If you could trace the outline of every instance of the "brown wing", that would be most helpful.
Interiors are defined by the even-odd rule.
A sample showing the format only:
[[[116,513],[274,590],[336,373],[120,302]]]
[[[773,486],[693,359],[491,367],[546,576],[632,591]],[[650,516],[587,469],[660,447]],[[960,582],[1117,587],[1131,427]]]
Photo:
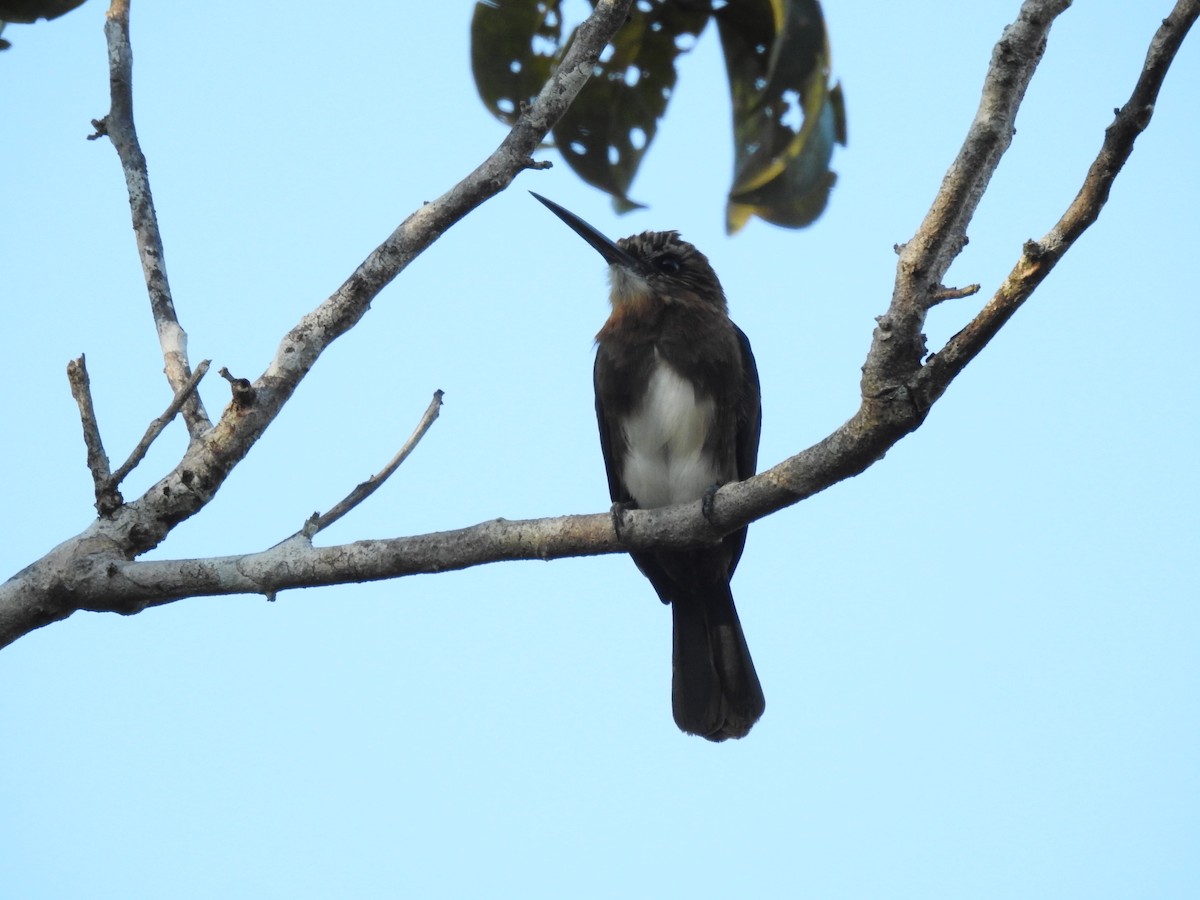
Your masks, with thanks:
[[[632,498],[621,482],[619,468],[614,451],[623,444],[624,438],[614,412],[616,405],[602,395],[602,370],[606,363],[602,347],[597,353],[594,366],[595,406],[602,454],[607,474],[610,497],[614,503],[628,503]]]
[[[744,480],[755,474],[761,430],[761,392],[756,364],[748,338],[741,329],[734,325],[741,351],[743,376],[738,402],[735,446],[738,480]],[[730,555],[728,571],[731,578],[737,566],[745,544],[747,529],[743,528],[728,535],[722,543]]]

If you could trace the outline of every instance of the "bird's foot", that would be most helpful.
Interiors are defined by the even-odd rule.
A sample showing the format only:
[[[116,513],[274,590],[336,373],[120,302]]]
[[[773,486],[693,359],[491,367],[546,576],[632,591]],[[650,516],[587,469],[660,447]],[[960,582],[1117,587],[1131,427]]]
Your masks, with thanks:
[[[714,507],[715,495],[722,485],[719,483],[713,483],[705,492],[701,499],[703,516],[709,523],[715,526],[717,524],[714,519],[715,513]]]
[[[622,532],[624,515],[627,511],[637,509],[638,505],[636,501],[630,500],[631,501],[614,502],[610,510],[610,515],[615,533],[619,541],[622,539]]]

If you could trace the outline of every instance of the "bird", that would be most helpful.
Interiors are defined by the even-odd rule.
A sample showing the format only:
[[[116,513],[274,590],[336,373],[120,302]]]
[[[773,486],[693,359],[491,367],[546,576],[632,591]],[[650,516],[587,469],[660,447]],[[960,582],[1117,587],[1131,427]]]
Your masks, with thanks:
[[[625,508],[651,509],[700,500],[706,513],[718,486],[743,480],[755,473],[761,426],[761,394],[757,368],[748,338],[729,317],[725,293],[708,259],[675,231],[650,231],[613,241],[558,203],[530,192],[598,252],[609,265],[611,313],[597,335],[593,376],[597,419],[615,524]],[[718,544],[697,549],[630,553],[635,564],[672,612],[672,711],[680,730],[717,742],[745,736],[764,713],[765,700],[729,587],[747,538],[745,526],[725,536]]]

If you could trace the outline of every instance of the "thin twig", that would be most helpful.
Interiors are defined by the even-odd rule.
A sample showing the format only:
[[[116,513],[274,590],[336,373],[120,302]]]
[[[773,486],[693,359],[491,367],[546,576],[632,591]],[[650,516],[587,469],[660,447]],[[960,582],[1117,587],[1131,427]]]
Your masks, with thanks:
[[[931,296],[929,302],[931,307],[937,304],[948,300],[961,299],[972,296],[980,291],[982,285],[974,283],[963,287],[942,287],[934,291]]]
[[[382,290],[419,255],[464,216],[501,191],[528,168],[534,152],[592,75],[603,48],[624,22],[632,0],[600,0],[582,25],[553,75],[499,145],[480,165],[444,194],[420,206],[374,249],[336,290],[302,318],[283,337],[274,357],[254,382],[234,381],[234,403],[225,409],[218,423],[194,441],[185,459],[152,490],[125,505],[121,514],[130,518],[114,524],[127,556],[135,556],[156,545],[179,523],[202,509],[221,487],[227,477],[275,419],[324,351],[362,319]]]
[[[109,484],[112,490],[117,489],[126,476],[139,464],[152,444],[179,412],[185,403],[196,389],[200,381],[208,371],[211,361],[205,359],[196,368],[181,391],[177,393],[163,414],[151,422],[145,433],[128,458],[110,477]]]
[[[176,395],[182,392],[192,375],[187,356],[187,335],[178,321],[166,272],[164,250],[149,181],[146,162],[137,137],[133,116],[132,73],[132,52],[129,37],[129,0],[112,0],[106,17],[105,32],[108,49],[110,80],[110,111],[102,120],[94,121],[96,136],[107,135],[117,152],[125,175],[135,236],[169,384]],[[182,411],[190,434],[194,438],[212,426],[197,394],[190,393]]]
[[[97,510],[103,516],[111,504],[110,489],[110,462],[103,446],[90,389],[90,380],[86,367],[85,355],[81,355],[78,359],[70,361],[66,367],[72,394],[79,408],[87,455],[87,465],[93,479]]]
[[[911,270],[898,280],[892,306],[876,332],[867,366],[876,370],[864,382],[864,401],[849,421],[818,443],[745,482],[725,486],[715,494],[711,520],[702,515],[702,503],[628,513],[618,542],[608,513],[521,522],[497,520],[457,531],[315,549],[301,534],[254,559],[238,557],[137,562],[132,560],[205,504],[272,419],[326,346],[361,317],[360,307],[434,238],[425,229],[438,231],[505,186],[520,166],[513,152],[527,156],[535,145],[517,137],[532,138],[573,96],[557,73],[528,121],[513,130],[500,151],[426,213],[418,211],[318,310],[286,337],[274,362],[259,380],[260,398],[254,409],[236,415],[227,410],[215,434],[195,443],[181,466],[107,522],[101,522],[61,544],[0,586],[0,646],[82,608],[128,612],[186,597],[248,591],[272,594],[275,590],[442,571],[510,559],[541,559],[695,544],[786,507],[866,469],[919,424],[924,415],[917,393],[938,375],[939,358],[927,366],[890,369],[885,345],[891,336],[913,343],[912,322],[899,321],[895,308],[921,307],[941,285],[942,272]],[[1019,20],[1005,34],[989,68],[988,83],[999,105],[981,104],[999,115],[997,129],[1012,128],[1012,114],[1040,56],[1049,14],[1061,7],[1061,0],[1025,0]],[[907,256],[909,246],[901,249],[901,263],[941,265],[940,253]],[[942,184],[957,191],[977,176],[955,169]],[[600,0],[596,8],[616,31],[612,16],[629,7]],[[963,237],[964,216],[945,223],[959,238],[938,246],[953,249]],[[599,52],[582,31],[569,52]],[[1150,50],[1165,70],[1175,53]],[[1052,242],[1030,246],[1040,253],[1057,252]],[[985,160],[984,182],[994,168],[994,160]],[[955,367],[946,363],[944,381],[954,378]],[[905,292],[915,283],[924,287],[917,297]],[[878,395],[867,391],[870,381],[882,385]],[[586,60],[570,67],[577,74],[587,69]],[[1172,14],[1178,28],[1191,23]]]
[[[388,479],[411,453],[439,415],[444,393],[441,389],[434,391],[432,400],[412,434],[388,464],[378,473],[355,487],[346,497],[327,512],[320,515],[314,514],[305,524],[302,532],[309,540],[317,533],[335,522],[368,497]]]

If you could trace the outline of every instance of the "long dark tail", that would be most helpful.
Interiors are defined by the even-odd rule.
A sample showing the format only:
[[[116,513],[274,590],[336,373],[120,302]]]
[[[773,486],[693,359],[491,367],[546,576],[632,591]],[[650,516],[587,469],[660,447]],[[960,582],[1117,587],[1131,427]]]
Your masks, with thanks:
[[[673,659],[672,700],[674,719],[681,730],[715,741],[744,737],[765,711],[765,698],[746,643],[728,583],[723,579],[715,579],[704,585],[693,585],[689,591],[675,591],[671,604],[673,620]]]

